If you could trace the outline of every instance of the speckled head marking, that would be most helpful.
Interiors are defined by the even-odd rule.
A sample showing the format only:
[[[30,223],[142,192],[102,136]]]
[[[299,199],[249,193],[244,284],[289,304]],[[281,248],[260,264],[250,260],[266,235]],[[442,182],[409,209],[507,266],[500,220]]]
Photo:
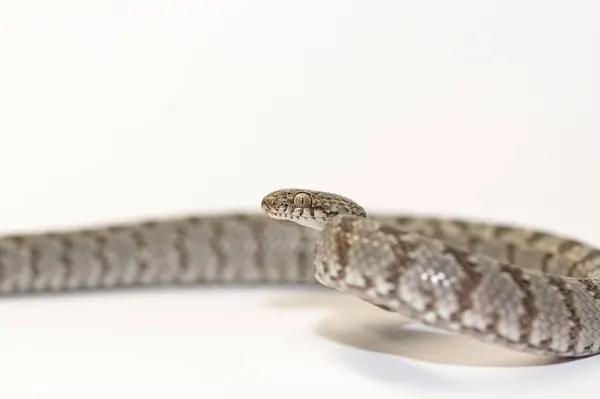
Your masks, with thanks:
[[[302,225],[320,230],[324,227],[326,222],[338,215],[352,215],[366,217],[366,211],[352,200],[333,193],[299,189],[282,189],[270,193],[264,197],[261,203],[262,210],[269,216],[276,219],[292,221]]]

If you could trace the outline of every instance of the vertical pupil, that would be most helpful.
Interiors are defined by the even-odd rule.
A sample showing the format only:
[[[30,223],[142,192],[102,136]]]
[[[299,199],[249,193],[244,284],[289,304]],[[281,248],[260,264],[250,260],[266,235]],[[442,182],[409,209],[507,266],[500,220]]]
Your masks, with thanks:
[[[311,198],[307,195],[302,195],[300,194],[295,197],[293,201],[295,206],[304,208],[310,206],[311,200]]]

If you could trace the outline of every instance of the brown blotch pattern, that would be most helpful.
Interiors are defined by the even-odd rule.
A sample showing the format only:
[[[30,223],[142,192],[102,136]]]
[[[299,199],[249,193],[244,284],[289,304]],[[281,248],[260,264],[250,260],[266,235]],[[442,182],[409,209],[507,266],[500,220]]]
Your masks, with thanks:
[[[572,325],[571,325],[569,333],[569,344],[567,352],[575,352],[575,347],[579,333],[583,328],[581,321],[577,313],[572,291],[568,288],[564,280],[555,276],[549,276],[548,279],[549,283],[553,285],[558,289],[564,300],[565,305],[569,313],[569,319]]]
[[[520,334],[519,343],[529,343],[534,321],[538,315],[538,311],[535,302],[535,297],[530,286],[530,281],[526,278],[526,274],[520,269],[507,264],[501,264],[501,268],[502,272],[506,273],[519,288],[521,293],[523,294],[521,301],[524,312],[519,318],[520,330]]]

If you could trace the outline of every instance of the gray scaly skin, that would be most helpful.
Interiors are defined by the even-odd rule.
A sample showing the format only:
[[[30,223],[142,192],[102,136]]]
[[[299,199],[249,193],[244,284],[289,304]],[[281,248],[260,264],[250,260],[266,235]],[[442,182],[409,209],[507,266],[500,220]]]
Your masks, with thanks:
[[[334,194],[296,190],[282,190],[271,194],[263,202],[263,211],[277,219],[291,220],[322,231],[317,240],[314,262],[316,279],[322,284],[337,290],[350,293],[374,305],[432,326],[530,353],[566,357],[586,356],[597,353],[600,347],[600,280],[597,276],[600,269],[600,251],[580,242],[539,231],[468,221],[406,216],[378,215],[369,218],[363,209],[351,200]]]
[[[321,284],[334,289],[351,293],[376,306],[436,327],[530,353],[568,357],[591,355],[600,351],[600,281],[596,276],[600,270],[600,251],[580,242],[543,232],[479,222],[407,215],[367,215],[364,209],[351,200],[335,194],[306,190],[287,189],[272,192],[263,199],[261,206],[265,214],[220,214],[157,220],[77,230],[0,237],[0,292],[6,296],[22,293],[42,293],[114,288],[202,284]]]

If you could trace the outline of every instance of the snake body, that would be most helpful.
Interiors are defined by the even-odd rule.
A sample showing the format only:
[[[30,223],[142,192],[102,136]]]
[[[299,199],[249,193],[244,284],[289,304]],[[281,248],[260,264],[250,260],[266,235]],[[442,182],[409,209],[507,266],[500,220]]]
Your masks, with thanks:
[[[6,235],[0,239],[0,293],[7,296],[23,293],[42,293],[130,287],[150,287],[162,285],[223,284],[318,284],[352,294],[373,305],[435,327],[529,353],[563,357],[576,357],[596,354],[600,348],[600,250],[570,238],[525,228],[458,219],[400,214],[368,214],[352,200],[335,194],[309,190],[285,189],[267,194],[261,204],[263,213],[212,214],[126,223],[73,230]]]

